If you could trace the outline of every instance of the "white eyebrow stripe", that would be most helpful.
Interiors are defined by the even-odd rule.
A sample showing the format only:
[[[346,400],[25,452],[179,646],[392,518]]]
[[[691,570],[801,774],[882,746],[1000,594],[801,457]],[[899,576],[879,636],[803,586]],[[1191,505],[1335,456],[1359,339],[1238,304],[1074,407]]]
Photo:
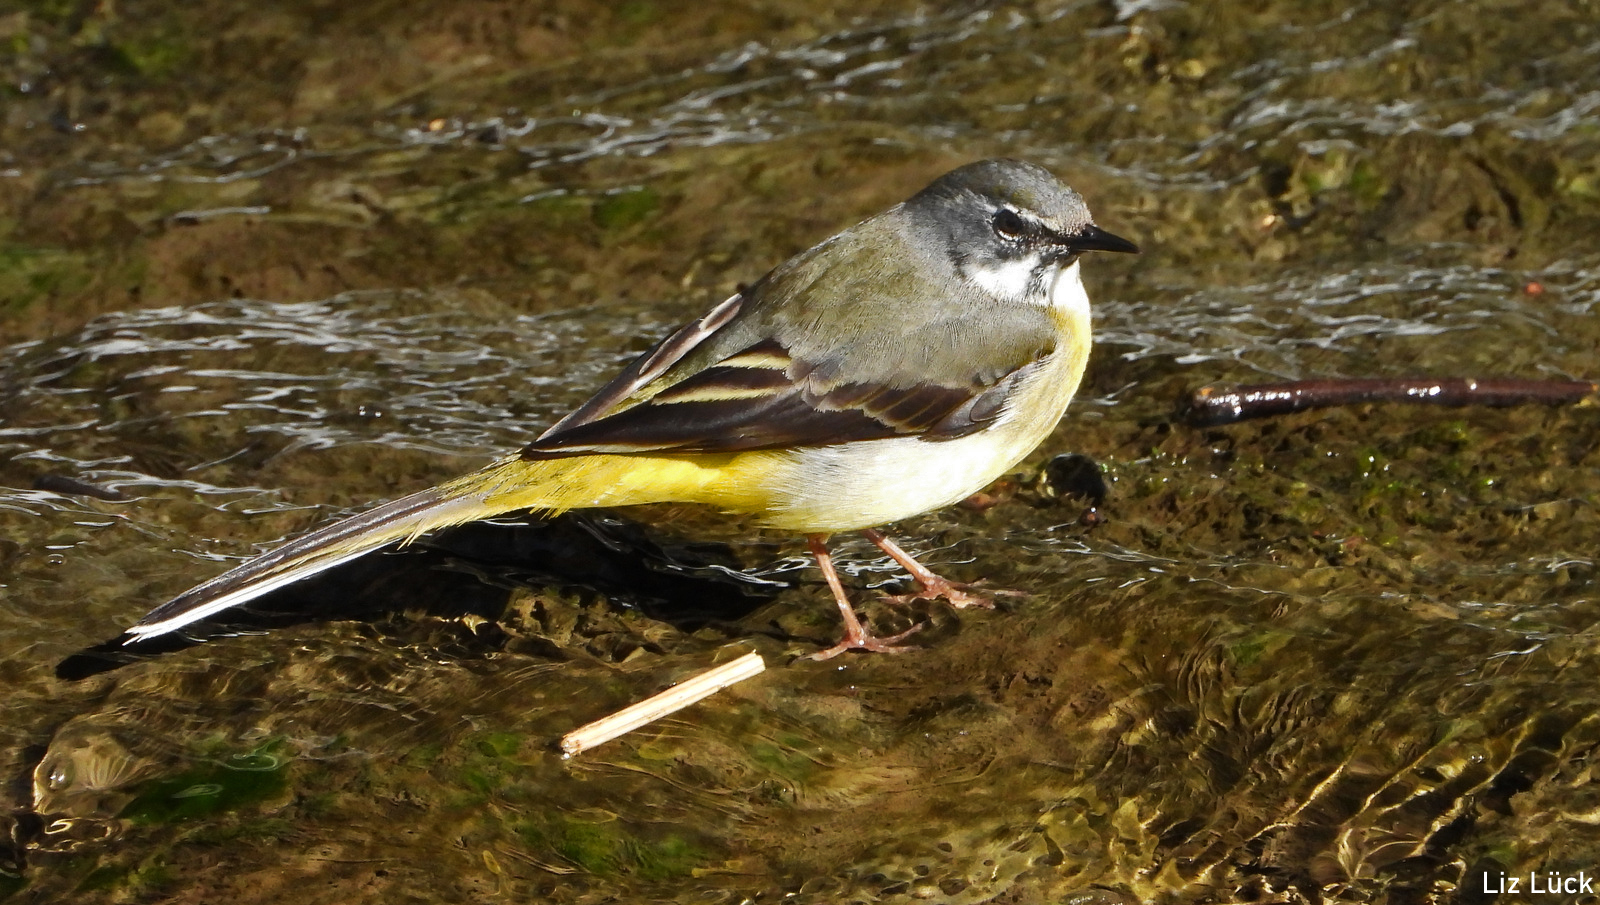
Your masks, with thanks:
[[[1032,224],[1049,229],[1048,224],[1037,214],[1027,209],[1019,208],[1014,205],[1007,202],[1001,202],[1000,208],[1011,212],[1020,218]]]

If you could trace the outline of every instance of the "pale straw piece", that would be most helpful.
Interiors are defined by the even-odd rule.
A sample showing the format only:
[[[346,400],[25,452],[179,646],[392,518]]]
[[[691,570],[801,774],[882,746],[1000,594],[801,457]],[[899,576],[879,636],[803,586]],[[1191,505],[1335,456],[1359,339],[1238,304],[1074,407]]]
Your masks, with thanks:
[[[720,666],[698,674],[654,696],[566,734],[559,743],[564,757],[570,757],[685,708],[729,686],[761,673],[766,665],[758,653],[753,652]]]

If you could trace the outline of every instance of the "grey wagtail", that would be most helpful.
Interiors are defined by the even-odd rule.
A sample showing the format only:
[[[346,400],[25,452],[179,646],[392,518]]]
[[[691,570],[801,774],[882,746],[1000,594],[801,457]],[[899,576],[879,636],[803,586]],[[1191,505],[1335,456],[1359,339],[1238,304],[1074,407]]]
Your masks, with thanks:
[[[476,472],[324,526],[191,589],[151,612],[128,630],[129,643],[159,636],[385,545],[406,544],[433,530],[521,509],[552,515],[570,509],[679,501],[756,515],[769,527],[804,534],[841,611],[846,633],[838,644],[813,656],[822,660],[850,649],[893,651],[904,634],[876,638],[857,620],[824,544],[830,533],[859,530],[908,571],[920,587],[915,595],[964,606],[989,602],[924,568],[876,527],[961,501],[1011,469],[1050,434],[1079,386],[1091,345],[1090,304],[1080,279],[1078,256],[1087,251],[1138,252],[1135,244],[1095,227],[1083,198],[1036,164],[996,158],[959,167],[905,202],[813,246],[656,344],[592,397],[521,450]]]

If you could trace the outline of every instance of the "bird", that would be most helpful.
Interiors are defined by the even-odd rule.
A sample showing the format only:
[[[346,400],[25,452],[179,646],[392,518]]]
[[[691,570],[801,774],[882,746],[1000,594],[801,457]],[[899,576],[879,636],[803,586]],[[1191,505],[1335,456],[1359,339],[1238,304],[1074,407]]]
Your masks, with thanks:
[[[845,630],[837,644],[810,655],[823,660],[851,650],[898,652],[909,631],[886,637],[873,635],[856,615],[826,546],[830,535],[858,530],[909,573],[917,589],[910,597],[945,600],[956,606],[993,605],[983,594],[926,569],[878,528],[967,499],[1015,466],[1053,432],[1084,376],[1092,341],[1091,308],[1080,274],[1080,255],[1092,251],[1138,253],[1138,246],[1095,225],[1083,197],[1040,165],[997,157],[957,167],[904,201],[801,252],[653,345],[587,400],[520,449],[472,473],[327,524],[212,578],[157,607],[125,631],[126,645],[158,637],[379,548],[403,546],[442,528],[522,510],[549,516],[576,509],[667,502],[695,503],[754,516],[766,528],[803,535],[840,611]]]

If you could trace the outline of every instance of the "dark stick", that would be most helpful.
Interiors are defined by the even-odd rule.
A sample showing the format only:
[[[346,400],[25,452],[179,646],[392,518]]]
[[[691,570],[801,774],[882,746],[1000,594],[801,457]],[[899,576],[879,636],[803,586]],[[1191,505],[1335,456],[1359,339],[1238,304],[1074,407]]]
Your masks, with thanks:
[[[1193,393],[1184,419],[1195,426],[1210,426],[1316,408],[1375,401],[1421,403],[1450,406],[1480,405],[1501,407],[1528,404],[1567,404],[1577,402],[1600,390],[1600,383],[1583,381],[1518,379],[1420,378],[1323,379],[1228,388],[1206,386]]]

